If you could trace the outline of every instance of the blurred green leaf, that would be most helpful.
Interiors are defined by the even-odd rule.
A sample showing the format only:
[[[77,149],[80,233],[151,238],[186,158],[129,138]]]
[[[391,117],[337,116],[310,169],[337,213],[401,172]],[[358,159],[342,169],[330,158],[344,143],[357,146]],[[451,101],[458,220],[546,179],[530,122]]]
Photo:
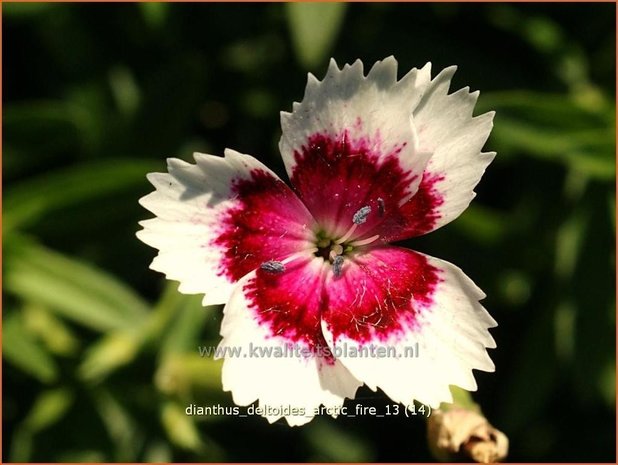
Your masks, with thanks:
[[[97,330],[124,329],[128,331],[137,331],[144,324],[148,309],[147,304],[129,288],[111,276],[87,263],[61,255],[22,237],[12,234],[5,249],[6,270],[5,275],[5,290],[27,301],[38,303],[88,327]]]
[[[32,224],[44,216],[62,208],[86,202],[94,198],[99,198],[118,194],[136,186],[146,185],[145,177],[148,172],[156,171],[160,164],[148,161],[125,159],[108,159],[103,161],[88,163],[63,169],[53,173],[48,173],[27,181],[22,182],[6,190],[4,196],[3,223],[3,232]]]
[[[587,407],[604,405],[607,387],[604,381],[608,363],[615,366],[616,330],[616,317],[615,284],[616,280],[615,257],[615,237],[609,217],[601,206],[606,198],[608,189],[603,185],[591,184],[583,197],[579,206],[587,223],[578,233],[578,253],[575,258],[576,264],[572,271],[571,279],[567,281],[561,291],[575,301],[577,312],[573,323],[574,341],[572,375],[572,383],[576,390],[578,403]]]
[[[24,421],[22,427],[34,433],[44,430],[60,420],[66,413],[73,402],[74,397],[71,391],[66,388],[52,389],[54,390],[43,391],[36,400],[30,411]]]
[[[106,455],[103,451],[97,450],[76,448],[65,451],[59,452],[57,462],[76,463],[101,463],[106,461]]]
[[[616,365],[614,360],[614,363],[607,363],[605,367],[601,373],[599,381],[599,389],[607,405],[615,409],[616,401]]]
[[[144,462],[149,463],[161,463],[172,462],[172,453],[171,448],[167,442],[160,440],[162,441],[155,441],[147,446],[144,455]]]
[[[16,428],[12,438],[9,459],[12,462],[29,462],[32,454],[33,444],[33,435],[27,430]]]
[[[286,4],[286,9],[288,24],[297,58],[304,67],[311,69],[317,66],[325,60],[333,47],[344,18],[347,4],[339,2],[335,3],[319,3],[295,2]]]
[[[141,98],[141,94],[140,89],[131,70],[123,66],[117,66],[110,70],[109,75],[109,83],[118,108],[125,117],[130,117],[134,115],[139,105]],[[140,3],[140,6],[156,5],[152,3]]]
[[[85,380],[98,382],[103,378],[113,371],[132,362],[139,348],[140,342],[135,332],[129,333],[125,331],[114,331],[106,334],[98,341],[88,348],[81,363],[78,368],[78,375]]]
[[[3,16],[7,19],[18,19],[38,17],[43,15],[58,7],[52,3],[40,2],[3,2],[2,11]]]
[[[241,104],[245,113],[256,118],[261,118],[265,119],[270,118],[278,111],[277,102],[275,97],[272,92],[264,89],[252,89],[247,91],[241,100]]]
[[[449,388],[453,398],[453,402],[450,404],[441,404],[440,408],[445,410],[451,408],[452,406],[456,406],[470,410],[476,411],[480,411],[480,407],[474,400],[470,391],[454,385],[450,385]]]
[[[182,354],[169,354],[161,362],[155,376],[155,384],[160,391],[169,395],[177,395],[184,399],[194,398],[198,393],[205,392],[222,397],[221,371],[223,360],[215,360],[210,357],[201,357],[197,352],[197,346],[194,352]]]
[[[521,151],[529,155],[560,162],[585,173],[591,177],[606,180],[615,179],[615,163],[612,158],[613,134],[611,130],[601,129],[592,129],[575,133],[564,130],[553,131],[534,126],[528,123],[505,117],[502,117],[494,130],[492,136],[503,152]]]
[[[525,23],[525,31],[523,31],[529,42],[533,44],[536,48],[546,53],[554,51],[564,44],[564,37],[561,30],[556,23],[545,17],[539,17],[530,17]]]
[[[170,4],[161,2],[140,2],[138,5],[141,11],[145,21],[151,28],[156,29],[162,27],[166,21],[170,10]]]
[[[38,337],[52,353],[65,356],[74,354],[79,347],[79,341],[70,328],[61,320],[55,317],[50,311],[39,305],[28,303],[23,306],[23,313],[24,325],[30,332]]]
[[[251,75],[258,75],[263,71],[265,66],[271,66],[279,61],[284,56],[285,48],[285,42],[280,37],[270,34],[265,34],[259,36],[243,39],[239,39],[228,45],[223,51],[223,58],[226,66],[240,72]]]
[[[194,423],[190,417],[186,415],[183,407],[173,402],[166,402],[163,406],[161,413],[162,423],[171,442],[179,447],[197,452],[201,452],[204,446],[199,433]]]
[[[139,451],[143,444],[144,439],[138,424],[125,407],[107,389],[97,389],[93,396],[95,401],[94,404],[98,411],[107,430],[115,450],[114,451],[113,460],[117,462],[129,462],[137,460]]]
[[[475,113],[479,114],[493,110],[497,110],[496,125],[500,122],[502,112],[516,119],[557,129],[563,128],[577,129],[581,130],[587,128],[599,128],[610,129],[614,118],[612,105],[610,101],[593,109],[589,108],[572,99],[567,95],[537,92],[525,90],[513,90],[507,91],[483,93],[478,102]]]
[[[506,269],[501,272],[499,276],[499,289],[502,293],[504,298],[511,306],[516,307],[525,303],[530,297],[532,285],[530,278],[526,273],[520,270],[510,269]]]
[[[202,296],[184,296],[180,301],[176,302],[177,305],[174,318],[170,323],[168,329],[163,335],[160,345],[160,350],[162,355],[166,355],[172,353],[197,352],[197,348],[206,318],[211,314],[213,307],[203,307],[201,303]]]
[[[159,349],[159,343],[164,332],[169,326],[176,313],[177,309],[181,306],[187,297],[178,291],[178,283],[174,281],[166,281],[164,289],[149,316],[148,321],[144,329],[144,340],[149,343],[154,343],[155,347]]]
[[[3,321],[2,341],[3,357],[10,363],[44,383],[49,383],[55,381],[58,376],[58,370],[55,361],[25,328],[19,314],[14,314]]]
[[[573,302],[568,300],[559,304],[555,310],[554,321],[554,327],[555,349],[558,359],[565,364],[571,362],[574,354],[575,342],[575,322],[577,310]]]
[[[492,138],[501,153],[513,153],[520,152],[532,156],[559,162],[595,178],[606,180],[615,179],[615,120],[613,116],[613,108],[601,108],[596,111],[591,111],[565,96],[552,95],[522,91],[512,91],[484,95],[478,106],[478,113],[491,109],[497,112]]]
[[[490,10],[489,18],[495,25],[508,30],[517,35],[530,44],[534,50],[552,64],[550,68],[558,79],[570,86],[572,90],[588,85],[588,58],[579,45],[573,41],[565,28],[558,22],[548,16],[517,9],[506,3],[494,5]]]
[[[582,240],[584,236],[588,222],[588,218],[578,210],[571,215],[558,229],[555,243],[556,247],[556,256],[555,271],[556,275],[563,279],[567,279],[571,277],[576,268],[578,256],[581,251],[582,245]]]

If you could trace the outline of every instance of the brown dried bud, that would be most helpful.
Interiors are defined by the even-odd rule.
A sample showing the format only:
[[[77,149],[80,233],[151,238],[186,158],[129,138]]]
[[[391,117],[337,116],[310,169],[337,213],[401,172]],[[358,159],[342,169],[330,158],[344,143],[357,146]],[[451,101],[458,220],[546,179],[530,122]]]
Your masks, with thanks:
[[[447,410],[435,410],[428,420],[428,439],[431,450],[439,460],[446,461],[460,460],[487,463],[496,462],[504,460],[508,453],[508,439],[505,434],[493,427],[481,413],[458,407],[453,407]]]

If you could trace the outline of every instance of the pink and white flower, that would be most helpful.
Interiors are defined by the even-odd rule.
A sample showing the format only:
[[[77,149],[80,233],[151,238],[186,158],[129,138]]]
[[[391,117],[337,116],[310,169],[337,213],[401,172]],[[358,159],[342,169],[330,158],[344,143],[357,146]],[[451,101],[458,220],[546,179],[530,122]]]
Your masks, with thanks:
[[[493,112],[473,117],[472,112],[479,93],[466,88],[447,94],[456,67],[447,68],[431,79],[429,63],[397,80],[397,61],[392,57],[376,63],[365,77],[360,60],[340,70],[333,60],[322,82],[310,74],[303,101],[281,115],[283,134],[279,145],[292,188],[255,158],[227,149],[224,157],[195,153],[195,164],[169,158],[168,173],[152,173],[147,177],[157,190],[139,201],[157,217],[143,222],[137,237],[160,251],[150,267],[179,282],[181,293],[204,294],[203,305],[225,303],[220,348],[243,348],[243,355],[225,358],[222,374],[224,388],[241,407],[257,402],[270,422],[284,416],[291,426],[309,422],[321,405],[334,411],[364,383],[372,389],[381,388],[392,400],[407,406],[416,401],[435,407],[451,400],[449,384],[475,391],[476,385],[472,370],[494,371],[494,366],[485,349],[496,347],[488,330],[497,324],[479,302],[485,295],[459,268],[447,262],[390,243],[428,233],[459,217],[475,195],[473,190],[496,153],[480,152],[492,128]],[[417,357],[403,356],[406,347],[418,347]],[[392,356],[367,356],[368,346],[375,353]]]

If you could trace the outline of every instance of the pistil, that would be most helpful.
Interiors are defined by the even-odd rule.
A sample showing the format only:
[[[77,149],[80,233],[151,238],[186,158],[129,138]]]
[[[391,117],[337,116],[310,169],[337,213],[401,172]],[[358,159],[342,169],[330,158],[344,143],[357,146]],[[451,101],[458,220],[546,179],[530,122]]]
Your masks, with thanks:
[[[342,255],[343,251],[343,246],[339,244],[336,244],[331,247],[331,249],[329,253],[329,257],[332,261],[333,260],[338,256]]]

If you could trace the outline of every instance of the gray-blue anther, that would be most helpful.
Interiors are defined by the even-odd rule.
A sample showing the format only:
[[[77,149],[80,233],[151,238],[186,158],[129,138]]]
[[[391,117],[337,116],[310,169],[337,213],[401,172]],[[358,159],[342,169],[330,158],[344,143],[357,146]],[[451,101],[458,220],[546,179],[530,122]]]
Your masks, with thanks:
[[[335,277],[337,277],[341,276],[344,259],[344,257],[340,255],[338,255],[334,257],[332,265],[333,269],[333,274],[334,272]]]
[[[357,225],[359,225],[365,223],[369,214],[371,213],[371,207],[367,205],[359,209],[353,216],[353,223]]]
[[[378,214],[380,217],[384,216],[385,210],[385,204],[384,200],[380,197],[378,199],[377,197],[378,210]]]
[[[260,267],[263,270],[270,273],[277,274],[281,273],[285,271],[285,266],[282,262],[274,260],[270,260],[261,264]]]

